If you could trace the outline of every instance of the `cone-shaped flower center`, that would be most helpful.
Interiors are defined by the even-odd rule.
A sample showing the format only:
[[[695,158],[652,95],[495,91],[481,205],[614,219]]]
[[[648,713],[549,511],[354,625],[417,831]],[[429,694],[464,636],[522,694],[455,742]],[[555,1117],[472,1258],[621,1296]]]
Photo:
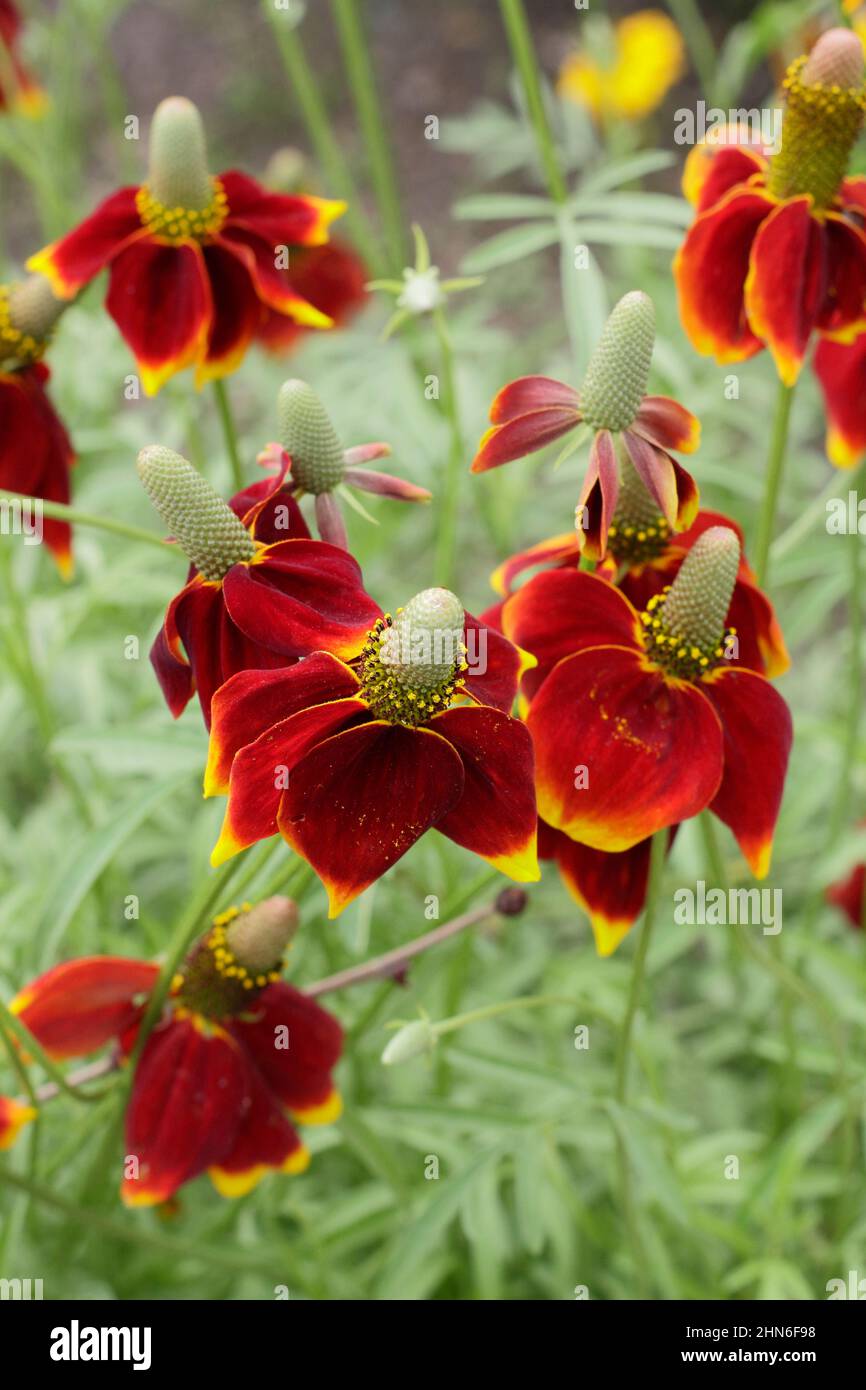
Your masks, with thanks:
[[[449,707],[456,690],[464,684],[462,673],[467,669],[466,648],[463,638],[465,617],[463,608],[456,596],[447,589],[433,588],[418,593],[392,620],[390,615],[379,621],[368,635],[361,657],[361,676],[363,695],[376,717],[413,727]]]
[[[289,379],[280,389],[278,400],[279,433],[282,446],[292,459],[291,478],[306,492],[316,495],[333,490],[343,479],[345,467],[343,448],[322,402],[310,386],[299,379]]]
[[[202,240],[222,227],[227,211],[227,201],[220,180],[211,177],[208,171],[204,129],[200,114],[194,104],[184,98],[172,97],[163,101],[156,109],[151,126],[149,147],[150,163],[148,183],[139,189],[136,199],[138,211],[142,221],[152,235],[175,244],[187,240]]]
[[[220,581],[235,563],[251,560],[256,548],[244,526],[210,484],[187,460],[170,449],[154,445],[141,450],[137,463],[137,471],[154,505],[183,551],[204,578],[214,582]]]
[[[660,556],[666,548],[671,532],[670,526],[659,511],[658,506],[639,477],[624,448],[620,446],[617,450],[620,462],[620,490],[613,522],[608,531],[608,550],[619,564],[634,566],[644,564]]]
[[[212,1019],[226,1018],[246,1009],[259,991],[281,978],[283,954],[297,930],[298,912],[295,902],[283,897],[274,897],[252,907],[247,902],[240,908],[234,907],[214,919],[212,928],[192,949],[174,982],[173,992],[180,1005]]]
[[[818,210],[830,207],[847,169],[850,153],[861,129],[866,108],[863,49],[859,38],[850,30],[836,27],[822,35],[809,55],[798,58],[789,68],[784,83],[787,98],[780,149],[771,162],[768,184],[769,191],[780,199],[810,193]]]
[[[52,329],[68,302],[56,299],[46,278],[35,273],[23,281],[10,286],[0,286],[0,364],[9,359],[15,365],[28,365],[43,356]]]
[[[669,673],[688,680],[698,680],[724,658],[728,640],[735,630],[725,628],[725,621],[736,581],[740,558],[739,539],[730,527],[712,527],[700,537],[687,556],[673,584],[651,600],[642,618],[646,644],[651,657]]]
[[[592,355],[580,393],[580,407],[584,420],[594,430],[620,431],[633,423],[646,390],[655,339],[655,315],[652,300],[640,290],[625,295],[617,304],[608,318],[597,346]]]

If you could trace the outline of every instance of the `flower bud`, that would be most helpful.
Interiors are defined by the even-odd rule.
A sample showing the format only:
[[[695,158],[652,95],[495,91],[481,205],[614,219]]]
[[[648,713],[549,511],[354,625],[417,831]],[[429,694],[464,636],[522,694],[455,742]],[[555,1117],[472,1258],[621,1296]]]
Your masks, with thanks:
[[[345,464],[343,448],[321,400],[308,384],[298,379],[285,381],[279,392],[278,403],[279,432],[282,446],[292,459],[291,476],[300,488],[309,493],[318,494],[330,491],[343,480]]]
[[[406,1024],[399,1029],[390,1040],[382,1053],[381,1060],[382,1064],[388,1066],[401,1064],[422,1055],[431,1053],[437,1044],[438,1038],[435,1028],[425,1017]]]
[[[22,281],[8,286],[0,286],[0,363],[7,360],[14,365],[26,365],[41,358],[51,331],[60,315],[69,303],[56,298],[47,279],[39,274],[32,274]]]
[[[182,456],[167,448],[153,444],[142,450],[137,461],[138,474],[155,507],[188,558],[206,580],[218,582],[236,562],[250,560],[256,551],[253,541],[240,521],[207,480]]]
[[[196,106],[186,98],[174,96],[163,100],[154,111],[149,138],[149,189],[153,197],[166,208],[201,211],[209,207],[213,197],[213,183],[208,170],[205,134],[201,116]]]
[[[646,391],[655,339],[655,313],[652,301],[643,291],[632,291],[621,298],[608,318],[597,346],[592,355],[580,393],[580,409],[586,423],[594,430],[620,431],[632,425]]]
[[[254,974],[271,971],[280,964],[285,950],[297,931],[299,915],[297,906],[290,898],[274,896],[256,905],[233,920],[228,927],[226,934],[227,947],[241,965]]]

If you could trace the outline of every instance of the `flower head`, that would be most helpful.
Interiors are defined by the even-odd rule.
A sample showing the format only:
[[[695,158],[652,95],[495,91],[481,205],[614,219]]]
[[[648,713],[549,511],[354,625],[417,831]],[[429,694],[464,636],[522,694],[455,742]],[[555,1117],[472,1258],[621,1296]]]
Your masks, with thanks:
[[[285,261],[296,247],[315,247],[327,241],[329,223],[344,210],[344,203],[268,192],[252,179],[234,170],[212,178],[208,171],[203,126],[196,107],[184,98],[164,100],[155,111],[150,134],[150,169],[146,184],[123,188],[105,200],[80,226],[33,257],[28,266],[48,276],[58,296],[69,298],[107,266],[110,273],[107,307],[137,360],[145,392],[153,395],[174,373],[194,365],[197,384],[231,373],[240,363],[269,309],[307,327],[329,327],[332,320],[295,290],[285,274]]]
[[[22,25],[21,15],[12,0],[0,0],[0,76],[0,111],[9,110],[29,116],[39,116],[45,107],[45,96],[22,62],[19,53],[19,42]]]
[[[70,471],[75,459],[70,439],[46,392],[50,373],[42,360],[54,325],[66,305],[55,298],[46,279],[35,274],[21,283],[0,286],[0,488],[67,505],[70,499]],[[72,572],[71,529],[67,523],[48,518],[42,521],[42,534],[64,578]]]
[[[286,898],[272,898],[253,907],[233,908],[217,917],[208,932],[193,946],[172,986],[167,1008],[146,1041],[137,1064],[126,1114],[126,1154],[121,1196],[129,1207],[166,1202],[180,1187],[206,1171],[223,1196],[245,1195],[269,1171],[296,1173],[309,1166],[309,1154],[292,1122],[327,1123],[338,1117],[341,1103],[330,1076],[342,1050],[342,1031],[334,1017],[281,979],[282,956],[297,926],[297,907]],[[19,994],[10,1007],[53,1059],[85,1055],[112,1042],[124,1058],[133,1048],[146,1001],[159,976],[158,965],[119,957],[88,957],[63,963],[43,974]],[[24,1121],[20,1113],[7,1120],[7,1132]],[[4,1111],[0,1100],[0,1148]]]
[[[212,696],[228,677],[245,669],[283,667],[314,650],[329,650],[346,657],[357,655],[369,627],[382,611],[364,591],[358,563],[342,549],[309,538],[293,500],[273,501],[283,478],[268,479],[253,498],[248,488],[229,506],[187,461],[169,449],[151,445],[140,453],[137,468],[149,496],[192,565],[187,584],[170,603],[150,657],[170,710],[177,718],[196,690],[208,726]],[[280,505],[300,534],[267,544],[258,539],[258,517],[265,512],[271,524]]]
[[[660,10],[639,10],[617,22],[608,38],[609,53],[599,61],[585,48],[567,57],[559,73],[558,90],[561,95],[586,107],[600,120],[611,117],[638,121],[659,107],[668,90],[681,78],[685,65],[683,40],[674,22]]]
[[[522,664],[520,653],[502,637],[477,622],[448,590],[430,589],[417,595],[401,610],[374,623],[360,656],[349,665],[326,653],[316,653],[286,671],[246,671],[234,677],[215,695],[205,795],[228,793],[226,816],[213,859],[215,865],[255,842],[277,833],[320,874],[328,892],[333,917],[391,866],[432,826],[520,882],[537,878],[532,745],[525,726],[509,716]]]
[[[580,393],[566,384],[541,376],[523,377],[503,387],[489,410],[492,426],[481,440],[471,471],[483,472],[529,454],[585,425],[594,431],[588,466],[576,508],[578,544],[590,559],[605,556],[609,530],[614,518],[623,470],[629,466],[638,476],[669,530],[684,529],[695,519],[699,493],[693,479],[668,453],[669,448],[691,453],[698,445],[700,426],[696,418],[671,398],[645,395],[655,337],[653,301],[639,290],[623,296],[612,312],[591,358]]]
[[[367,288],[371,290],[381,290],[396,297],[397,306],[382,335],[386,339],[411,319],[433,314],[444,306],[449,296],[478,286],[484,281],[478,277],[469,277],[441,280],[439,268],[431,263],[430,250],[425,234],[418,224],[413,224],[412,228],[415,247],[415,264],[404,268],[402,280],[381,279],[370,282]]]
[[[866,324],[866,178],[845,176],[850,153],[861,127],[866,106],[862,44],[849,29],[833,29],[822,35],[809,55],[797,59],[788,70],[781,146],[774,154],[753,145],[725,144],[691,152],[683,184],[698,213],[674,262],[682,322],[695,348],[724,363],[744,360],[768,346],[782,381],[791,386],[798,376],[812,332],[849,342]]]
[[[542,684],[534,691],[526,722],[535,744],[539,814],[549,825],[592,849],[625,852],[658,831],[710,808],[732,830],[756,876],[766,875],[791,743],[791,719],[786,705],[764,676],[742,664],[737,635],[725,626],[740,565],[740,542],[731,527],[707,528],[687,553],[672,584],[652,597],[641,614],[618,589],[597,576],[562,568],[537,575],[502,605],[503,632],[537,657]]]

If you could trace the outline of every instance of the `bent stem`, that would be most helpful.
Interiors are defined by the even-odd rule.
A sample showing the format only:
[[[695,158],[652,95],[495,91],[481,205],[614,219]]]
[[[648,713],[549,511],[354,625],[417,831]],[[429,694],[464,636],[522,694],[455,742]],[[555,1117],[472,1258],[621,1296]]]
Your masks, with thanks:
[[[786,457],[791,409],[794,389],[780,382],[777,400],[766,473],[764,495],[759,516],[755,542],[754,565],[758,582],[762,586],[766,586],[770,551],[774,530],[776,509]]]
[[[218,379],[213,382],[213,386],[230,465],[234,491],[240,491],[243,487],[243,473],[235,425],[227,390],[223,379]]]

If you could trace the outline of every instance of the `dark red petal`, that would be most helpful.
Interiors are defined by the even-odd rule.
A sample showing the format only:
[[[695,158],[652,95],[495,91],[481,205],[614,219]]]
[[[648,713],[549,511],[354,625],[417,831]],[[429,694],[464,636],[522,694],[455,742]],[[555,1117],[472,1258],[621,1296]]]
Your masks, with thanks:
[[[153,1205],[165,1201],[182,1185],[229,1155],[250,1101],[250,1068],[235,1040],[222,1029],[196,1015],[176,1016],[150,1034],[137,1066],[126,1116],[124,1181],[120,1193],[127,1206]]]
[[[490,581],[495,591],[503,596],[508,596],[512,590],[514,580],[527,569],[539,565],[578,564],[581,553],[574,530],[540,542],[526,550],[515,554],[501,564],[492,574]]]
[[[499,871],[520,882],[536,881],[539,877],[536,853],[536,812],[532,742],[524,724],[491,708],[459,707],[435,716],[428,726],[455,747],[463,764],[465,779],[463,795],[458,803],[437,824],[438,831],[491,862]]]
[[[866,326],[866,235],[860,226],[856,226],[843,217],[828,211],[824,225],[826,244],[828,279],[827,295],[818,320],[818,326],[821,331],[844,341],[852,341]]]
[[[717,146],[704,144],[694,148],[688,156],[683,177],[683,192],[699,213],[709,209],[734,187],[741,185],[766,169],[766,161],[759,151],[736,144]]]
[[[207,1171],[220,1195],[229,1198],[241,1197],[253,1190],[261,1179],[273,1170],[287,1174],[303,1172],[309,1165],[310,1155],[297,1132],[286,1117],[277,1099],[255,1067],[249,1067],[249,1102],[230,1151]]]
[[[331,318],[305,300],[295,291],[285,273],[276,263],[277,246],[250,229],[240,226],[226,225],[219,234],[218,244],[225,253],[235,258],[244,271],[262,307],[289,316],[295,323],[312,328],[326,328],[331,326]]]
[[[328,891],[331,918],[339,914],[345,906],[403,856],[418,838],[452,809],[463,793],[464,775],[461,759],[448,742],[427,728],[411,729],[377,720],[334,736],[311,751],[295,769],[279,811],[279,829],[289,844],[313,866]]]
[[[533,411],[554,407],[576,412],[580,409],[577,391],[565,383],[541,375],[531,375],[514,380],[502,388],[494,399],[490,409],[490,423],[501,425]]]
[[[335,1093],[331,1073],[343,1051],[343,1030],[333,1015],[298,990],[281,981],[268,986],[255,1001],[248,1013],[233,1022],[233,1031],[278,1099],[300,1119],[312,1123],[329,1106]]]
[[[0,488],[66,504],[70,501],[70,471],[75,459],[69,437],[46,392],[47,370],[41,363],[7,374],[0,372]],[[71,527],[65,522],[43,518],[41,535],[54,554],[61,573],[68,575],[71,570]]]
[[[754,238],[749,271],[745,287],[745,306],[752,331],[765,341],[773,357],[782,381],[790,387],[796,380],[828,290],[826,239],[823,225],[813,216],[811,198],[803,196],[778,205],[762,223]]]
[[[553,406],[530,411],[503,424],[492,426],[482,438],[471,466],[472,473],[480,473],[535,452],[568,433],[580,423],[580,413],[573,407]]]
[[[651,839],[644,839],[625,851],[610,853],[588,847],[546,826],[545,843],[546,857],[553,857],[568,891],[590,919],[598,954],[603,957],[611,955],[642,912],[645,902],[649,868]]]
[[[239,366],[261,323],[262,306],[246,266],[234,255],[218,243],[203,246],[204,261],[212,298],[212,317],[203,360],[198,364],[197,385],[227,375]]]
[[[866,410],[862,407],[866,396],[866,333],[849,345],[823,340],[819,342],[814,358],[814,368],[822,390],[828,421],[826,449],[829,457],[836,466],[848,468],[855,466],[866,452]]]
[[[763,878],[769,870],[774,830],[780,807],[792,738],[792,720],[786,703],[764,677],[748,670],[719,668],[703,681],[701,688],[714,705],[724,731],[724,777],[710,808],[732,830],[756,878]]]
[[[852,212],[855,218],[859,217],[866,218],[866,176],[861,174],[848,177],[842,180],[839,191],[838,200],[840,205],[847,211]]]
[[[365,265],[350,246],[338,241],[331,241],[327,245],[300,249],[291,253],[289,269],[284,272],[294,292],[328,316],[336,326],[343,326],[363,307],[368,297],[366,283],[370,277]],[[259,331],[259,339],[269,352],[280,353],[292,348],[305,329],[282,314],[267,309]]]
[[[145,392],[152,396],[174,374],[201,360],[205,351],[212,319],[212,297],[201,249],[194,244],[166,245],[149,239],[134,244],[120,253],[112,263],[106,306],[136,358]]]
[[[465,690],[481,704],[509,712],[513,706],[521,676],[535,664],[534,657],[520,650],[497,629],[466,612],[464,638],[467,648],[468,669],[465,674]]]
[[[744,304],[744,290],[753,242],[758,228],[777,204],[759,190],[736,187],[696,218],[675,258],[673,268],[679,296],[680,318],[690,341],[699,352],[712,355],[721,363],[745,360],[760,350],[763,344],[749,325]]]
[[[595,434],[590,451],[588,467],[579,496],[576,511],[578,541],[583,540],[583,549],[590,558],[601,559],[605,555],[609,528],[612,522],[619,494],[619,470],[613,438],[609,431],[601,430]]]
[[[536,775],[539,815],[556,828],[596,849],[624,851],[659,830],[695,815],[709,804],[720,787],[723,768],[723,742],[721,724],[708,698],[695,686],[668,680],[634,650],[618,647],[591,648],[558,664],[533,700],[526,720],[536,749]]]
[[[136,207],[137,186],[123,187],[104,200],[90,216],[71,232],[31,257],[27,264],[29,270],[45,275],[59,298],[71,298],[133,241],[147,236]]]
[[[866,866],[858,863],[848,876],[829,886],[826,892],[827,901],[839,908],[846,914],[852,926],[859,929],[863,927],[863,911],[864,889],[866,885]]]
[[[157,964],[120,957],[94,956],[62,963],[41,975],[17,995],[10,1007],[51,1056],[60,1059],[84,1055],[101,1047],[124,1031],[135,1018],[140,997],[149,994],[160,972]]]
[[[254,232],[272,247],[272,259],[278,246],[317,246],[327,241],[327,230],[331,221],[342,213],[345,207],[342,203],[316,197],[291,195],[269,191],[250,177],[232,169],[219,175],[229,206],[229,215],[224,227],[231,229],[242,226]]]
[[[694,415],[673,399],[662,396],[645,396],[633,426],[635,430],[644,435],[661,448],[686,453],[693,453],[699,446],[701,429],[700,422]]]

